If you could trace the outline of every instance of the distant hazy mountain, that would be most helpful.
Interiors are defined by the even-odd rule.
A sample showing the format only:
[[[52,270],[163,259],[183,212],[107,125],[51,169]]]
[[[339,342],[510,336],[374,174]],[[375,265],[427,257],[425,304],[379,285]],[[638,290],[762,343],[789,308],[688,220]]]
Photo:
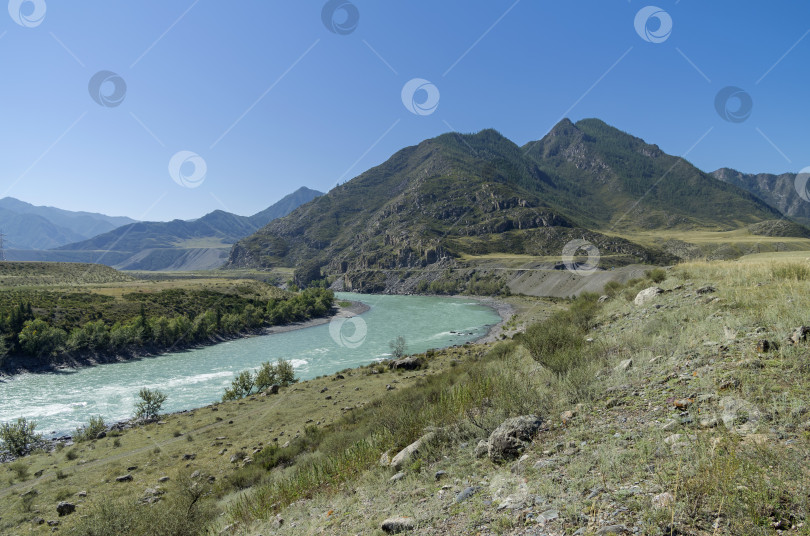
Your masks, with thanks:
[[[241,216],[220,210],[214,211],[196,220],[175,220],[167,222],[136,222],[127,224],[85,240],[67,244],[32,256],[31,260],[72,260],[108,264],[120,269],[145,270],[193,270],[216,268],[226,261],[229,248],[236,241],[249,235],[275,218],[286,215],[299,206],[323,194],[315,190],[302,187],[266,209],[252,216]]]
[[[788,173],[777,175],[764,173],[756,174],[747,174],[728,168],[721,168],[711,174],[718,179],[746,190],[786,215],[805,225],[810,224],[810,203],[800,196],[795,184],[796,174]]]
[[[0,198],[0,230],[7,235],[5,247],[19,249],[47,249],[60,246],[72,242],[86,239],[101,233],[107,232],[120,226],[135,222],[135,220],[125,217],[115,217],[90,212],[70,211],[52,207],[36,206],[11,197]]]

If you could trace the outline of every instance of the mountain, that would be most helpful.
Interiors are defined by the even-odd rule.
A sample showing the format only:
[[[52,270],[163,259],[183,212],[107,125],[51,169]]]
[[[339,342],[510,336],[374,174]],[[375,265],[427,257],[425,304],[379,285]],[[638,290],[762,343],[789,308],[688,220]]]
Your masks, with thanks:
[[[573,239],[584,239],[599,247],[603,267],[642,262],[671,262],[676,258],[656,247],[643,246],[619,236],[620,232],[668,229],[726,231],[781,218],[780,212],[749,193],[706,174],[685,161],[593,118],[573,123],[565,119],[542,139],[520,147],[492,129],[469,135],[448,133],[401,150],[386,161],[313,201],[272,222],[233,246],[226,267],[296,267],[316,278],[318,271],[339,277],[338,287],[375,291],[408,291],[416,288],[391,281],[415,276],[410,270],[430,268],[434,274],[446,267],[470,266],[467,258],[499,254],[543,256],[559,259],[563,246]],[[426,276],[432,285],[437,276]]]
[[[5,246],[17,249],[46,249],[60,246],[68,243],[86,239],[100,233],[107,232],[118,227],[136,221],[126,217],[115,217],[95,213],[65,210],[52,207],[36,206],[11,197],[0,198],[0,230],[7,235]]]
[[[67,244],[44,253],[38,258],[71,259],[108,264],[119,269],[144,270],[192,270],[216,268],[225,262],[230,246],[241,238],[249,235],[276,217],[284,216],[300,205],[309,201],[323,193],[302,187],[266,209],[252,216],[241,216],[220,210],[216,210],[196,220],[175,220],[167,222],[135,222],[78,242]]]
[[[778,175],[762,173],[758,174],[745,174],[730,168],[722,168],[711,173],[714,177],[722,181],[739,187],[749,192],[784,214],[805,225],[810,224],[810,203],[801,197],[796,186],[796,174],[788,173]]]

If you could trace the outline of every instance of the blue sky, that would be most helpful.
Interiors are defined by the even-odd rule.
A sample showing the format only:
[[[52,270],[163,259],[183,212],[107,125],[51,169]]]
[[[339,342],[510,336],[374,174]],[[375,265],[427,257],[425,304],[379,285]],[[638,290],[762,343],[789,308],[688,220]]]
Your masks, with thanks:
[[[374,2],[367,0],[293,1],[142,0],[138,2],[11,0],[8,13],[0,12],[1,117],[0,196],[10,195],[32,203],[154,220],[198,217],[216,208],[252,215],[302,185],[325,191],[384,161],[401,148],[451,130],[470,132],[493,127],[520,145],[542,137],[560,118],[597,117],[710,171],[726,165],[748,172],[794,172],[810,165],[808,84],[810,51],[810,3],[656,0],[654,14],[638,33],[633,23],[647,1],[599,0],[555,2],[527,0]],[[742,122],[727,121],[716,111],[715,96],[726,86],[739,87],[754,104]],[[402,88],[415,77],[429,82],[439,105],[421,115],[410,112],[402,100]],[[110,71],[96,92],[94,101],[88,86],[99,71]],[[324,7],[335,7],[332,32],[323,21]],[[168,163],[182,150],[173,178]],[[417,107],[428,94],[422,89],[414,97]],[[662,17],[672,20],[671,31],[660,27]],[[732,97],[727,109],[734,113],[740,102]]]

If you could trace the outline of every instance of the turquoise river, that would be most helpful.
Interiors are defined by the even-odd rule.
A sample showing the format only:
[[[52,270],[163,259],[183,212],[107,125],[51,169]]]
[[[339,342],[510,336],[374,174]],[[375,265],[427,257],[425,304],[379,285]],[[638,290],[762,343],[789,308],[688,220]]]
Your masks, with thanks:
[[[163,411],[172,412],[200,407],[219,400],[235,374],[246,369],[256,369],[263,361],[291,360],[300,379],[304,380],[367,364],[388,357],[389,342],[399,336],[405,337],[410,353],[422,352],[430,348],[442,348],[475,340],[485,335],[490,327],[499,321],[499,316],[493,309],[470,299],[409,296],[366,295],[338,293],[337,299],[361,301],[371,307],[366,313],[349,319],[334,319],[330,323],[287,332],[238,339],[202,348],[124,362],[53,373],[23,374],[0,380],[0,422],[8,422],[21,416],[37,422],[37,430],[45,436],[72,434],[76,427],[87,422],[92,415],[101,415],[107,424],[131,418],[138,391],[143,387],[161,390],[168,395]]]

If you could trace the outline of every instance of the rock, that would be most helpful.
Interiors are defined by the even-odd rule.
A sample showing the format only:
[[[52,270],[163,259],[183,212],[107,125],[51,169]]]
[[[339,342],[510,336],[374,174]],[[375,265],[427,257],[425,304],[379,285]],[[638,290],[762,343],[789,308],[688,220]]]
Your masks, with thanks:
[[[414,523],[412,519],[404,517],[391,517],[382,522],[381,529],[388,534],[394,534],[409,531],[414,529]]]
[[[605,295],[601,295],[598,300],[598,303],[604,303],[608,301],[609,300],[609,296]]]
[[[59,526],[60,522],[57,520],[49,520],[48,522],[47,520],[47,525],[51,527],[55,527]]]
[[[712,285],[706,285],[696,290],[696,294],[701,295],[712,293],[716,292],[716,288]]]
[[[278,384],[272,384],[266,391],[266,393],[271,394],[278,394],[280,387]]]
[[[597,536],[629,534],[630,532],[625,525],[612,525],[601,528],[596,533]]]
[[[566,410],[568,411],[563,411],[560,415],[560,420],[564,423],[566,423],[576,417],[576,412],[571,410]]]
[[[184,454],[182,458],[185,461],[193,460],[196,458],[196,454],[190,453],[192,454],[186,453],[188,454]]]
[[[396,455],[393,458],[390,465],[397,470],[401,469],[404,464],[417,454],[421,446],[428,441],[433,438],[434,433],[429,432],[414,442],[403,449]]]
[[[618,365],[616,368],[617,371],[625,372],[632,368],[633,364],[633,359],[631,358],[627,358],[629,359],[622,360]]]
[[[802,342],[806,341],[808,334],[810,334],[810,326],[798,326],[788,338],[789,342],[793,344],[798,344]]]
[[[76,505],[68,502],[60,502],[57,506],[57,512],[59,517],[67,516],[73,513],[76,509]]]
[[[679,422],[673,419],[671,419],[662,425],[661,429],[664,431],[672,431],[676,429],[677,429]]]
[[[434,477],[437,481],[441,479],[447,475],[446,471],[440,470],[435,473]]]
[[[639,292],[636,296],[634,300],[634,304],[638,306],[643,305],[651,300],[655,297],[663,292],[662,288],[656,287],[649,287]]]
[[[658,509],[663,509],[667,508],[673,504],[676,498],[669,492],[665,492],[660,494],[656,495],[652,498],[652,504],[653,508]]]
[[[716,427],[719,423],[718,419],[714,417],[705,417],[700,419],[698,423],[699,427],[704,428],[712,428]]]
[[[384,467],[387,467],[391,465],[391,460],[390,453],[387,451],[382,454],[380,459],[378,464]]]
[[[488,442],[485,440],[479,440],[479,441],[474,450],[474,458],[482,458],[486,456],[488,452],[489,446]]]
[[[133,478],[131,474],[125,474],[127,475],[120,476],[116,478],[116,482],[128,482],[133,480]]]
[[[396,389],[392,386],[393,385],[388,384],[386,386],[386,390],[389,391]]]
[[[488,456],[493,462],[497,462],[517,458],[539,430],[543,422],[541,418],[535,415],[526,415],[505,420],[489,437],[488,446]]]
[[[328,391],[328,387],[323,387],[320,391],[321,394],[326,392]]]
[[[107,434],[106,431],[102,431],[97,434],[96,439],[101,439],[105,438]]]
[[[559,512],[554,509],[550,509],[541,513],[538,517],[538,522],[545,525],[550,522],[559,518]]]
[[[760,353],[766,353],[772,350],[778,349],[778,345],[775,344],[766,339],[762,339],[757,341],[756,347],[756,351]]]
[[[518,461],[514,463],[510,469],[511,472],[515,474],[521,474],[528,466],[530,462],[530,458],[527,454],[523,454]]]
[[[83,498],[87,497],[87,491],[81,491],[76,494],[76,495],[81,498]]]
[[[737,336],[737,332],[727,326],[724,326],[724,333],[726,340],[731,341],[731,340],[735,340]]]
[[[455,502],[460,503],[465,501],[473,496],[481,488],[470,486],[461,491],[456,497]]]
[[[403,472],[398,472],[389,479],[390,482],[396,482],[404,478],[407,475]]]
[[[41,525],[45,523],[45,521],[43,518],[39,517],[36,517],[31,520],[33,524],[37,525]]]
[[[423,366],[423,362],[421,358],[414,356],[410,356],[408,357],[404,357],[393,361],[389,364],[389,368],[393,370],[399,370],[397,369],[408,370],[415,370],[420,368]]]
[[[761,418],[761,413],[757,407],[747,401],[730,396],[726,396],[721,399],[719,403],[721,414],[721,419],[726,428],[742,434],[751,432],[755,429]]]
[[[132,472],[138,469],[138,466],[131,466],[127,468],[128,473],[129,472]]]

